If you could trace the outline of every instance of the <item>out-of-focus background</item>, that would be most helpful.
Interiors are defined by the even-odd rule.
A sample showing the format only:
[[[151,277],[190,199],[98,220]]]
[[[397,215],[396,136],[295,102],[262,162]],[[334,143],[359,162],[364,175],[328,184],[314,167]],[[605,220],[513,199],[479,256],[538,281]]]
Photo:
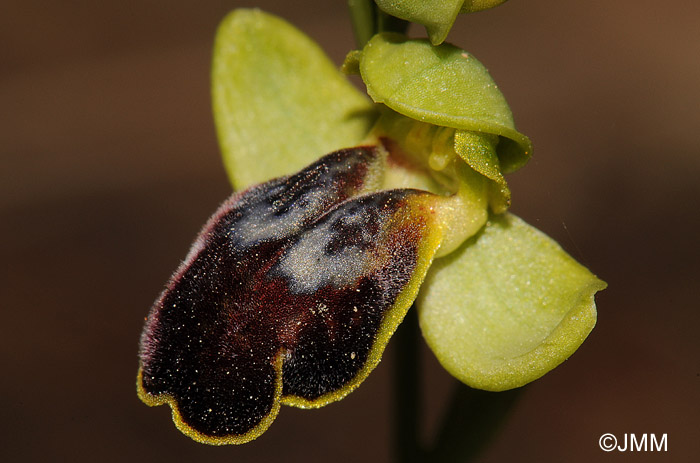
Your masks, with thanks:
[[[54,2],[27,0],[4,3],[0,30],[0,461],[212,461],[389,461],[392,344],[383,362],[358,390],[342,401],[313,412],[284,407],[269,431],[251,445],[218,448],[197,444],[175,430],[166,407],[149,409],[136,398],[137,346],[144,315],[203,223],[230,191],[219,158],[210,108],[209,75],[212,42],[217,24],[233,7],[258,6],[288,19],[321,43],[337,64],[354,44],[344,2],[251,0]],[[518,128],[534,140],[536,156],[526,168],[510,177],[514,199],[513,211],[550,235],[611,285],[597,297],[600,321],[588,340],[568,362],[526,388],[508,421],[479,461],[696,461],[700,453],[700,292],[697,288],[700,277],[700,4],[695,1],[616,0],[606,1],[513,0],[493,10],[459,18],[448,39],[484,61],[511,104]],[[668,453],[601,452],[597,440],[603,433],[667,435]],[[426,434],[435,427],[452,382],[426,350]]]

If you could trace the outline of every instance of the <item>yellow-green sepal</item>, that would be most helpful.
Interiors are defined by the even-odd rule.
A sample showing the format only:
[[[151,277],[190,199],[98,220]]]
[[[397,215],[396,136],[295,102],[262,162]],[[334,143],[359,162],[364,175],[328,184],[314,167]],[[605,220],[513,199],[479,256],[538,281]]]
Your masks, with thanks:
[[[494,7],[504,2],[506,0],[375,0],[380,9],[386,13],[408,21],[416,22],[425,26],[431,41],[435,45],[442,43],[448,34],[456,18],[459,13],[470,13]]]
[[[497,135],[499,140],[496,150],[502,172],[509,173],[523,166],[531,157],[532,147],[529,139],[515,129],[512,114],[505,99],[486,69],[478,60],[465,51],[446,43],[436,47],[426,40],[410,40],[401,34],[393,33],[382,33],[374,36],[363,49],[359,59],[360,72],[370,97],[377,103],[382,103],[400,114],[419,121],[455,129]]]
[[[474,388],[497,391],[519,387],[540,377],[560,364],[576,351],[594,327],[597,315],[594,299],[595,293],[605,288],[606,284],[573,259],[551,239],[512,214],[492,215],[483,230],[452,254],[435,261],[421,289],[417,304],[423,335],[443,367],[459,380]]]
[[[443,42],[457,17],[465,0],[375,0],[380,9],[386,13],[406,20],[424,25],[432,43],[437,45]]]
[[[349,83],[315,43],[300,31],[281,19],[258,10],[240,9],[229,14],[219,26],[215,43],[212,73],[212,92],[215,121],[225,167],[234,188],[240,189],[300,170],[323,154],[342,148],[360,144],[370,129],[376,116],[372,103]]]

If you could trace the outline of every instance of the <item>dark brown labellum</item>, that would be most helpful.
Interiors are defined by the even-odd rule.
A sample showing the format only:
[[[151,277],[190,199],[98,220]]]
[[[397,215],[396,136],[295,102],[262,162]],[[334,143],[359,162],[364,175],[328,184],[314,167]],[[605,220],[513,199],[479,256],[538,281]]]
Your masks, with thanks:
[[[178,428],[198,441],[215,444],[247,442],[268,428],[282,403],[307,407],[320,406],[344,396],[360,383],[377,363],[388,339],[412,302],[439,241],[439,228],[432,223],[432,194],[413,190],[395,190],[364,194],[383,160],[375,147],[361,147],[332,153],[295,175],[261,184],[233,197],[223,204],[200,234],[188,256],[150,312],[141,340],[139,394],[148,405],[170,404]]]

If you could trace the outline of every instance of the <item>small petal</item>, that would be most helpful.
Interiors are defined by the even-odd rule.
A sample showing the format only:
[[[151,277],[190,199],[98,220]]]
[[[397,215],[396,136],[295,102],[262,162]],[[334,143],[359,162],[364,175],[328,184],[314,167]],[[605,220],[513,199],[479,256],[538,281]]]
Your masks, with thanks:
[[[496,153],[496,147],[498,143],[498,138],[491,134],[461,130],[456,130],[454,140],[454,150],[470,167],[491,180],[490,205],[492,210],[498,214],[505,212],[511,204],[511,193],[500,167],[500,162]]]
[[[596,317],[594,294],[607,286],[568,255],[552,240],[511,214],[491,217],[484,230],[451,255],[436,261],[424,283],[417,304],[423,335],[440,362],[452,375],[471,387],[494,391],[505,390],[521,386],[542,376],[568,358],[583,342],[595,325]]]
[[[388,341],[415,298],[440,241],[441,231],[433,208],[438,196],[415,190],[394,190],[361,195],[375,184],[384,160],[379,148],[363,147],[332,153],[292,177],[276,179],[233,196],[215,214],[200,235],[186,259],[152,309],[142,336],[138,382],[139,397],[149,405],[170,404],[177,427],[196,441],[212,444],[244,443],[258,437],[272,423],[281,403],[303,407],[318,407],[343,397],[354,389],[377,364]]]

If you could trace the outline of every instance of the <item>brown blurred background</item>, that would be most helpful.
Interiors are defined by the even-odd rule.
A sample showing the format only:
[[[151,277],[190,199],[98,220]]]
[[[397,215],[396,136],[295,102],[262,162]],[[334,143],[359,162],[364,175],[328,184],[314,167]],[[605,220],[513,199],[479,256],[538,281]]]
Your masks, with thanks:
[[[382,364],[359,389],[343,401],[313,412],[284,407],[267,434],[246,446],[217,448],[196,444],[175,430],[166,407],[149,409],[136,398],[137,345],[144,315],[204,221],[230,192],[218,155],[209,101],[209,70],[212,40],[218,22],[231,8],[256,5],[287,18],[320,42],[337,64],[354,44],[343,1],[103,1],[16,1],[4,4],[0,26],[0,350],[0,461],[291,461],[389,461],[392,345]],[[598,296],[599,324],[581,349],[564,365],[527,387],[507,423],[480,461],[698,461],[700,446],[699,246],[700,208],[700,4],[696,1],[617,0],[607,1],[512,0],[497,9],[459,18],[449,38],[484,61],[509,100],[519,129],[534,139],[535,157],[527,168],[509,178],[515,195],[513,211],[558,240],[567,250],[611,285]],[[597,439],[606,433],[668,434],[668,453],[603,453]],[[426,350],[426,432],[434,428],[452,382]]]

